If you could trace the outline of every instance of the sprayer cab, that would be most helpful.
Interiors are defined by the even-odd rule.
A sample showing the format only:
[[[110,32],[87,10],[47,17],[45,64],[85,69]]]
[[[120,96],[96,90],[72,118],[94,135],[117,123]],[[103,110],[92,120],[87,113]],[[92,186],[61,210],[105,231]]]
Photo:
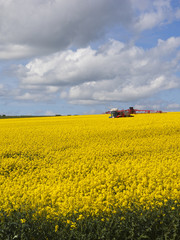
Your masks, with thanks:
[[[126,110],[119,110],[116,108],[114,108],[110,110],[111,115],[110,118],[114,118],[127,117],[132,117],[132,114],[131,116],[130,111]]]

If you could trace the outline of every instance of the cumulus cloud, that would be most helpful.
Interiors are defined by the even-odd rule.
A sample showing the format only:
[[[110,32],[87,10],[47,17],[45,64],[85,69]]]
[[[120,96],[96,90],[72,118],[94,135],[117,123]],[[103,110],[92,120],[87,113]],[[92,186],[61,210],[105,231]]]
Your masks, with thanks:
[[[175,18],[171,5],[171,0],[161,0],[155,1],[149,0],[141,1],[135,0],[131,0],[133,8],[137,11],[138,9],[139,14],[136,15],[136,18],[134,26],[133,26],[136,31],[140,32],[146,30],[151,29],[157,26],[163,25],[169,23]]]
[[[55,114],[53,111],[49,110],[48,109],[45,113],[46,116],[54,116]]]
[[[28,56],[33,56],[38,53],[40,53],[40,51],[36,48],[31,47],[26,45],[10,44],[0,44],[0,59],[8,60],[9,59],[18,59],[24,58]]]
[[[60,88],[55,86],[40,86],[42,85],[37,86],[27,85],[26,89],[19,87],[9,92],[9,95],[13,95],[14,100],[24,102],[40,102],[53,103],[56,98],[56,96]]]
[[[102,37],[103,35],[109,28],[115,24],[124,24],[126,25],[132,21],[132,10],[129,0],[125,1],[121,0],[85,0],[87,1],[81,0],[34,0],[29,1],[15,0],[17,1],[9,0],[6,1],[0,0],[0,7],[1,11],[0,18],[0,59],[15,57],[31,56],[33,54],[44,54],[61,50],[70,47],[75,47],[84,46],[96,39]],[[31,51],[32,49],[37,51]],[[17,54],[19,49],[19,55]]]
[[[15,0],[17,1],[9,0],[6,1],[0,0],[0,7],[1,11],[0,18],[0,59],[5,59],[20,58],[44,55],[70,48],[76,48],[85,47],[89,44],[98,39],[101,39],[114,26],[123,26],[127,31],[127,28],[139,32],[164,24],[171,22],[174,19],[179,19],[180,13],[179,7],[174,14],[169,0],[146,0],[142,1],[136,0],[111,0],[113,1],[105,0],[50,0],[33,0],[29,1]]]
[[[180,19],[180,8],[178,9],[177,9],[175,13],[175,17],[178,19]]]
[[[176,103],[172,103],[167,105],[167,110],[180,110],[180,104]]]
[[[21,88],[26,89],[33,89],[48,88],[57,93],[61,90],[60,97],[68,100],[72,103],[83,103],[87,104],[110,101],[121,101],[123,102],[135,100],[151,96],[156,93],[163,90],[179,87],[179,80],[176,74],[179,67],[180,54],[179,50],[180,44],[180,38],[170,38],[165,41],[159,39],[157,46],[151,49],[145,50],[134,45],[130,45],[114,40],[109,41],[108,43],[95,50],[90,47],[79,49],[75,51],[69,50],[57,53],[31,61],[25,66],[19,66],[18,72],[21,83]]]
[[[4,84],[0,84],[0,98],[7,98],[8,96],[8,89]]]

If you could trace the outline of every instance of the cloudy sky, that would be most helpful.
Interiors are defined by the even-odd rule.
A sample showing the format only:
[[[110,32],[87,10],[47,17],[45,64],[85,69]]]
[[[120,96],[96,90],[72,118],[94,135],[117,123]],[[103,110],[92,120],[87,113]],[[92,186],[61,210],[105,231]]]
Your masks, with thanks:
[[[180,111],[180,0],[68,0],[0,0],[0,114],[13,115],[20,115],[29,114],[33,115],[76,114],[85,114],[102,113],[115,106],[121,109],[131,106],[141,109],[151,109],[169,111]]]

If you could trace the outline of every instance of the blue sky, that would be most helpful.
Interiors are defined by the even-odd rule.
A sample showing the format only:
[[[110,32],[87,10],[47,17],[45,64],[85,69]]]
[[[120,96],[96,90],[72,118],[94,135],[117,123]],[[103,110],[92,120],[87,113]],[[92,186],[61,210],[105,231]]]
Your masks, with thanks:
[[[180,111],[180,0],[98,0],[26,0],[0,0],[0,114],[13,115],[24,115],[87,114],[102,113],[113,107],[124,109],[130,106],[141,109],[150,109],[168,111]]]

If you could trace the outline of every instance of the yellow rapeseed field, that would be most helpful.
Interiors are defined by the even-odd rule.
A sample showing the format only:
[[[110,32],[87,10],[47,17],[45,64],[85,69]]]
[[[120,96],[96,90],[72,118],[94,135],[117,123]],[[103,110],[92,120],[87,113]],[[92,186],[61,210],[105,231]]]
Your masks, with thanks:
[[[138,114],[131,118],[108,119],[108,115],[71,116],[13,119],[6,119],[0,120],[0,210],[4,210],[9,214],[14,210],[35,209],[34,217],[47,213],[47,218],[54,218],[78,212],[80,220],[85,214],[97,215],[103,212],[110,213],[115,213],[118,208],[131,208],[132,204],[146,207],[165,204],[170,199],[180,201],[180,113],[164,113],[160,114]]]

